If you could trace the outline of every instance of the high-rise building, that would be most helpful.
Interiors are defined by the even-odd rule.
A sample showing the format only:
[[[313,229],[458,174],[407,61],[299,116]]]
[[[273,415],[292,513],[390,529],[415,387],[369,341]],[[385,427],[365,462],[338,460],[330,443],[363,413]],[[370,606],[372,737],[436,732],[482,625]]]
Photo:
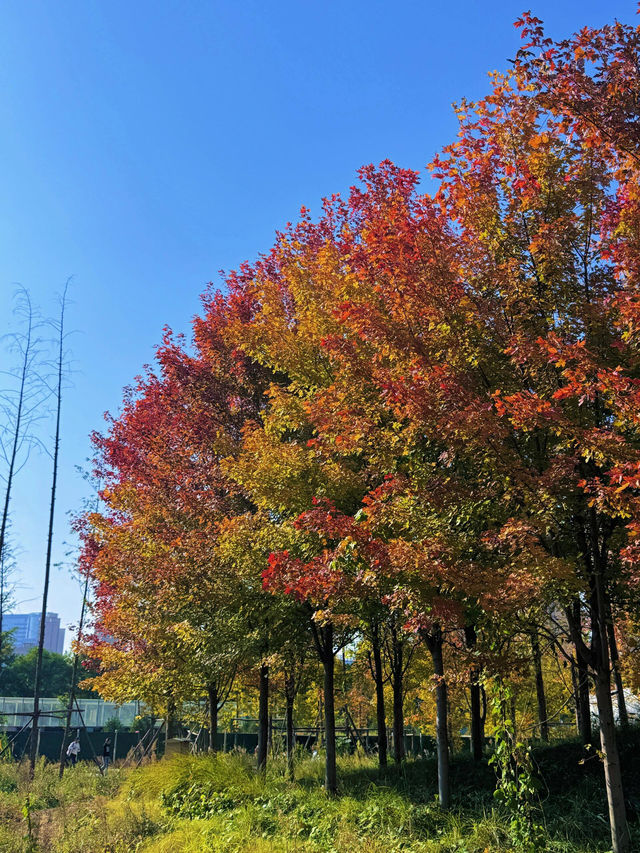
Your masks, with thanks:
[[[24,614],[7,614],[3,616],[3,631],[13,631],[14,652],[18,655],[24,654],[34,647],[38,645],[40,628],[41,612]],[[57,613],[47,612],[45,619],[44,648],[49,651],[62,654],[64,647],[65,629],[60,627],[60,619]]]

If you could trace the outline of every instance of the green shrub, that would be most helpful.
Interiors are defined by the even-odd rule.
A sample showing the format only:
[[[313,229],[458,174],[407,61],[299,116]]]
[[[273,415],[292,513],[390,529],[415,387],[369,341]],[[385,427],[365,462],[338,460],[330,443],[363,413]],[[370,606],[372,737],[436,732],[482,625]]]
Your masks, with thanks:
[[[18,775],[16,765],[10,764],[0,764],[0,793],[11,793],[18,790]]]
[[[199,782],[189,783],[185,781],[169,792],[162,792],[161,797],[162,805],[171,815],[190,819],[199,818],[206,818],[212,815],[237,808],[245,798],[242,794],[234,796],[229,792],[215,790],[210,784]]]

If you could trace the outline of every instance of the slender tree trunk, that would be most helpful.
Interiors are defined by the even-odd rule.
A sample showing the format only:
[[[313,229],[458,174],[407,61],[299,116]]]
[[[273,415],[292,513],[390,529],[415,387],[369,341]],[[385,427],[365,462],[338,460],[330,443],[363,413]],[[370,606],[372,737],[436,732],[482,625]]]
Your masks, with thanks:
[[[453,759],[455,746],[452,725],[452,717],[451,710],[450,693],[447,696],[447,715],[448,737],[449,755],[451,760]]]
[[[577,667],[579,699],[579,713],[581,729],[581,739],[584,745],[593,743],[593,734],[591,714],[589,679],[588,667],[579,661]]]
[[[295,735],[294,737],[294,705],[296,688],[294,675],[287,675],[285,682],[286,708],[286,738],[287,760],[287,772],[290,780],[294,782]]]
[[[324,700],[324,723],[326,759],[325,766],[325,790],[330,795],[335,795],[337,790],[336,747],[335,712],[335,690],[334,686],[335,664],[334,629],[331,622],[319,627],[312,621],[313,637],[317,652],[323,666],[324,674],[323,696]]]
[[[6,486],[3,503],[2,516],[0,522],[0,582],[2,586],[0,593],[0,661],[3,645],[3,621],[5,606],[6,539],[10,513],[10,505],[12,489],[20,445],[22,440],[22,434],[23,414],[27,382],[32,354],[33,313],[28,293],[23,291],[26,302],[26,310],[27,330],[24,340],[18,397],[16,408],[16,417],[9,455]]]
[[[74,657],[69,699],[65,721],[65,725],[59,759],[59,779],[63,777],[66,760],[66,751],[67,741],[70,729],[73,706],[75,701],[76,691],[77,675],[79,660],[79,656],[76,651]],[[78,627],[77,641],[80,642],[82,635],[85,612],[86,608],[89,579],[89,575],[87,572],[84,585],[80,619]]]
[[[548,716],[546,699],[542,668],[542,658],[537,631],[533,631],[531,635],[532,656],[534,667],[539,726],[540,737],[544,742],[549,742],[549,733]]]
[[[269,667],[263,663],[260,668],[259,683],[259,706],[258,739],[257,768],[263,773],[266,769],[268,747],[269,723]]]
[[[207,688],[208,702],[209,728],[209,752],[213,752],[217,751],[218,717],[218,688],[216,683],[210,683]]]
[[[608,618],[610,612],[610,601],[604,587],[605,549],[598,548],[599,540],[595,512],[591,511],[592,540],[595,544],[593,548],[593,563],[594,569],[591,602],[590,601],[593,662],[596,696],[598,707],[600,738],[605,777],[613,853],[631,853],[630,836],[626,815],[620,763],[616,737],[611,694]]]
[[[479,668],[473,663],[469,670],[470,684],[471,723],[470,727],[472,756],[475,761],[481,761],[483,754],[483,738],[482,725],[481,696],[479,678],[480,677]],[[477,641],[477,636],[474,626],[469,625],[464,628],[466,646],[470,651],[475,648]]]
[[[387,768],[387,736],[384,691],[384,683],[381,652],[381,643],[378,631],[372,634],[372,646],[374,678],[376,697],[376,713],[378,737],[378,760],[380,768]]]
[[[576,731],[580,737],[582,734],[581,713],[577,665],[572,660],[571,665],[571,673],[574,703],[576,726]]]
[[[576,700],[577,704],[576,713],[580,736],[583,744],[591,744],[593,740],[591,721],[591,712],[589,698],[589,674],[588,669],[589,663],[585,655],[582,633],[582,625],[581,604],[577,597],[565,612],[573,645],[575,650],[577,689]]]
[[[615,683],[619,722],[623,727],[627,726],[629,721],[620,667],[619,655],[617,645],[615,634],[615,626],[613,620],[612,611],[610,605],[608,607],[607,632],[611,664]]]
[[[322,630],[326,635],[325,646],[327,652],[323,661],[324,673],[325,736],[326,759],[325,774],[325,789],[329,795],[335,795],[337,790],[336,747],[335,714],[334,679],[335,660],[333,652],[333,626],[327,626]]]
[[[423,636],[432,657],[436,682],[436,737],[438,772],[438,792],[440,805],[444,809],[448,809],[450,802],[450,785],[449,762],[447,709],[447,688],[445,679],[443,655],[443,641],[441,629],[438,626]]]
[[[59,455],[62,393],[64,332],[64,323],[68,283],[66,284],[62,299],[59,326],[57,373],[56,424],[53,451],[53,467],[48,530],[42,605],[34,684],[34,696],[33,719],[30,748],[30,776],[33,777],[38,749],[38,729],[40,712],[39,706],[42,672],[42,664],[44,645],[46,616],[52,555],[53,538]]]
[[[481,702],[480,685],[477,683],[478,675],[476,668],[472,668],[471,673],[470,695],[471,713],[471,750],[474,761],[481,761],[483,756],[483,741],[481,711]]]
[[[393,681],[393,711],[394,743],[395,747],[394,758],[396,764],[401,764],[405,757],[404,728],[403,705],[403,677],[401,672],[394,676]]]
[[[403,686],[404,648],[401,640],[394,636],[393,651],[394,662],[392,672],[393,713],[394,759],[396,764],[401,764],[405,757],[403,704],[404,694]]]
[[[165,748],[164,755],[167,756],[168,741],[173,737],[173,733],[175,710],[175,704],[173,699],[169,698],[167,701],[165,727]]]
[[[596,695],[600,724],[600,739],[603,758],[613,853],[630,853],[631,849],[629,831],[626,816],[620,764],[617,746],[609,676],[605,673],[599,673],[595,680]]]
[[[0,689],[2,685],[2,662],[3,640],[3,616],[5,609],[5,578],[6,574],[5,569],[5,562],[3,554],[3,548],[0,548]]]
[[[8,578],[8,569],[6,557],[6,552],[4,548],[0,548],[0,690],[2,687],[2,655],[4,647],[3,640],[3,618],[7,604],[7,594],[6,590]]]

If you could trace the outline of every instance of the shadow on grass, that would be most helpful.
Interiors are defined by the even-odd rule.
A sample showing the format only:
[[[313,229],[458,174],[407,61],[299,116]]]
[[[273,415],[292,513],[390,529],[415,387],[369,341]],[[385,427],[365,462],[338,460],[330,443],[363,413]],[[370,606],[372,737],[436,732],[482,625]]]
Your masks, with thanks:
[[[428,850],[434,853],[512,851],[509,816],[500,810],[493,795],[496,782],[495,771],[486,761],[474,762],[469,755],[457,755],[451,762],[452,808],[445,813],[437,806],[437,767],[435,759],[410,760],[381,772],[372,757],[357,755],[340,757],[338,766],[339,796],[327,799],[322,790],[324,771],[322,759],[301,756],[296,769],[297,783],[287,782],[284,758],[280,756],[270,762],[266,775],[256,774],[252,755],[183,756],[136,771],[125,781],[120,796],[120,806],[132,799],[164,810],[189,840],[206,830],[211,838],[223,839],[227,847],[212,846],[205,849],[249,849],[241,839],[268,838],[272,850],[306,850],[321,851],[339,849],[369,853]],[[610,846],[602,764],[595,750],[586,751],[578,741],[565,741],[552,745],[534,745],[534,761],[541,781],[540,804],[547,833],[548,853],[604,853]],[[640,850],[640,828],[634,803],[640,784],[640,729],[633,729],[621,736],[621,751],[632,829],[634,850]],[[196,847],[165,847],[176,839],[160,831],[157,850],[192,850]]]
[[[554,744],[534,744],[533,754],[537,775],[541,784],[540,802],[549,839],[559,844],[582,845],[591,850],[608,850],[610,842],[604,774],[596,743],[588,750],[576,739]],[[377,789],[386,789],[396,793],[415,805],[435,804],[437,796],[437,765],[434,758],[410,760],[399,766],[392,764],[383,772],[367,761],[348,758],[341,762],[339,777],[339,794],[364,801]],[[496,773],[485,760],[477,762],[467,755],[456,755],[451,762],[452,810],[466,820],[481,819],[497,807],[493,794],[496,784]],[[635,849],[640,850],[640,726],[634,726],[619,734],[620,751],[628,819],[634,836]],[[301,780],[301,784],[311,784],[312,779]]]

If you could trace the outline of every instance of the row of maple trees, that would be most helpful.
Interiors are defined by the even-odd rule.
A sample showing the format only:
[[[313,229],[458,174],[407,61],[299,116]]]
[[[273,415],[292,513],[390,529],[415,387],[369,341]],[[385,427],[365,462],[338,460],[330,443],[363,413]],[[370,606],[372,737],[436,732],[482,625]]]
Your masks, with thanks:
[[[509,74],[493,74],[487,98],[458,106],[459,136],[429,164],[439,188],[430,196],[419,190],[418,174],[386,162],[364,168],[347,197],[328,197],[317,219],[304,209],[267,254],[227,275],[223,291],[208,290],[190,343],[166,330],[156,360],[126,393],[122,410],[94,440],[102,506],[78,522],[84,545],[80,562],[95,584],[94,633],[83,645],[99,669],[92,684],[110,699],[140,698],[170,714],[184,701],[208,697],[211,731],[237,673],[256,667],[260,699],[259,766],[266,761],[269,671],[283,672],[290,728],[302,657],[310,640],[323,667],[327,790],[336,790],[334,681],[336,653],[354,640],[370,649],[379,734],[385,733],[383,654],[387,648],[392,670],[402,674],[408,645],[421,642],[432,660],[440,803],[449,804],[448,661],[468,673],[473,750],[481,750],[481,687],[486,676],[510,677],[510,640],[517,634],[530,637],[533,663],[551,624],[573,666],[577,709],[585,740],[590,736],[589,683],[595,689],[614,851],[628,851],[629,843],[612,705],[612,685],[621,687],[619,641],[630,649],[636,636],[640,550],[640,141],[639,28],[619,25],[581,31],[562,43],[547,39],[539,21],[528,14],[518,22],[526,39]],[[402,677],[394,715],[402,726]]]

